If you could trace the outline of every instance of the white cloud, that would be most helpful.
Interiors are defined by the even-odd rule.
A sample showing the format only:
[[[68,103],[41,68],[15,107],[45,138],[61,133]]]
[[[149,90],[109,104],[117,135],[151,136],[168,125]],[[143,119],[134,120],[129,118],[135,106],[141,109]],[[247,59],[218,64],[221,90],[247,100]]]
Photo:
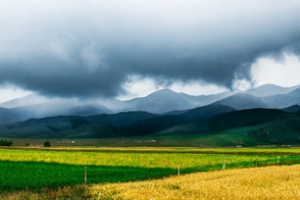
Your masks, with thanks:
[[[12,86],[4,86],[0,87],[0,103],[13,99],[25,96],[31,93],[30,91],[26,91],[16,87]]]
[[[205,95],[214,94],[226,91],[228,89],[224,88],[221,88],[215,85],[209,84],[202,82],[204,83],[195,82],[197,81],[186,83],[182,82],[178,82],[174,83],[171,85],[165,85],[164,87],[164,83],[157,82],[157,81],[151,78],[142,78],[138,76],[131,76],[129,79],[123,86],[127,94],[121,95],[117,98],[121,100],[126,100],[138,97],[143,97],[148,95],[158,90],[165,89],[163,88],[168,88],[176,92],[180,92],[192,95]]]
[[[252,86],[251,82],[248,81],[244,79],[240,80],[236,80],[234,83],[233,88],[235,90],[240,90],[244,91],[248,90],[252,88]]]
[[[149,78],[142,78],[138,76],[130,76],[127,82],[123,84],[123,87],[126,93],[122,95],[122,94],[117,97],[117,99],[124,100],[128,100],[133,98],[146,96],[150,94],[151,93],[164,88],[164,87],[157,84],[156,83],[153,79]]]
[[[176,82],[178,83],[175,83],[168,88],[172,89],[174,91],[178,92],[182,92],[188,94],[197,96],[198,95],[205,95],[214,94],[226,91],[229,89],[219,87],[216,85],[209,84],[205,83],[194,82],[188,83]]]
[[[298,56],[290,54],[283,53],[282,58],[278,59],[274,59],[273,57],[264,57],[259,59],[252,65],[251,72],[255,82],[255,85],[258,86],[265,84],[274,84],[279,85],[284,87],[288,87],[300,84],[300,77],[299,79],[300,71],[300,60]]]

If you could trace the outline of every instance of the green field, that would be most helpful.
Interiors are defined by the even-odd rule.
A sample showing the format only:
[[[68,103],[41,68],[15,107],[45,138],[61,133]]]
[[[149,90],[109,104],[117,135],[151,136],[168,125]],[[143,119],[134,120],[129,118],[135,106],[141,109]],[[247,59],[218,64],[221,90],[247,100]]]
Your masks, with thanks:
[[[168,148],[149,148],[144,147],[128,148],[84,148],[72,148],[8,149],[0,149],[0,192],[9,192],[27,189],[33,191],[39,191],[45,188],[53,189],[65,186],[72,186],[84,184],[84,180],[85,166],[87,169],[87,184],[98,183],[108,183],[155,179],[178,174],[178,165],[180,165],[180,174],[219,170],[223,169],[224,161],[226,164],[226,169],[231,168],[240,168],[281,164],[291,164],[300,163],[300,157],[298,148],[290,149],[256,149],[212,149]]]

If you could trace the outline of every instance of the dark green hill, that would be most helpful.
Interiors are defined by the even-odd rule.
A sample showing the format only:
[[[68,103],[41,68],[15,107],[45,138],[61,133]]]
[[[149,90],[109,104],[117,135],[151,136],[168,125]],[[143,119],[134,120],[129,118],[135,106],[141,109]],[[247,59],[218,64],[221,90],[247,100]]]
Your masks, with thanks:
[[[214,146],[235,146],[239,145],[248,146],[265,145],[300,144],[300,112],[294,113],[289,113],[281,110],[267,109],[254,109],[239,111],[235,111],[229,107],[214,104],[212,105],[177,113],[173,115],[155,115],[144,112],[135,112],[121,113],[113,115],[99,115],[88,117],[64,116],[40,119],[34,119],[13,124],[0,126],[0,136],[12,138],[14,137],[21,138],[115,138],[136,136],[141,139],[150,137],[164,142],[161,144],[184,144],[194,146],[201,146],[205,145]]]
[[[126,112],[110,115],[105,114],[101,115],[98,115],[87,117],[85,119],[93,123],[98,123],[119,127],[124,127],[142,120],[145,120],[157,117],[158,115],[153,114],[145,112],[139,111],[135,112]]]
[[[233,109],[222,105],[212,105],[190,110],[178,115],[163,115],[165,116],[151,114],[146,112],[129,112],[110,115],[104,114],[87,117],[73,116],[62,116],[39,119],[33,119],[0,127],[0,136],[5,137],[16,137],[53,138],[98,138],[121,137],[149,135],[172,127],[176,125],[193,121],[219,114],[233,111]]]
[[[253,126],[271,121],[272,121],[279,118],[283,118],[289,115],[285,112],[280,110],[266,109],[248,109],[250,110],[237,111],[217,116],[217,117],[212,118],[205,120],[201,122],[200,123],[209,125],[209,129],[211,133],[219,132],[225,130],[238,127]]]
[[[234,145],[253,146],[258,145],[281,144],[300,144],[300,118],[299,114],[288,113],[279,110],[263,109],[250,109],[252,110],[237,111],[212,117],[173,127],[167,130],[154,134],[158,137],[163,137],[167,136],[169,137],[202,139],[200,141],[204,144],[222,146],[226,145],[230,146]]]
[[[210,105],[198,108],[192,109],[181,114],[169,115],[160,116],[153,118],[145,120],[142,120],[128,126],[124,127],[124,133],[130,136],[147,135],[155,133],[172,127],[177,125],[191,122],[197,120],[214,116],[225,113],[228,113],[236,110],[227,106],[217,104],[213,104],[211,105]]]
[[[300,106],[298,105],[295,105],[291,106],[282,110],[285,110],[283,111],[295,113],[300,112]]]
[[[156,115],[144,112],[128,112],[126,113],[122,113],[111,115],[107,115],[105,114],[87,117],[71,116],[64,116],[52,117],[40,119],[33,119],[22,122],[6,125],[0,126],[0,136],[3,137],[35,138],[99,138],[120,137],[120,135],[128,135],[120,129],[122,127],[138,121],[148,119],[152,117],[156,117]]]

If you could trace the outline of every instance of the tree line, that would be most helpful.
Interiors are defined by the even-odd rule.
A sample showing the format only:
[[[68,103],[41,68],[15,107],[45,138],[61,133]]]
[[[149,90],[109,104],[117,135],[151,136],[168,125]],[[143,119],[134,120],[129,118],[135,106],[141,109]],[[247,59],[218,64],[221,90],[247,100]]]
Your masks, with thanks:
[[[2,140],[1,138],[0,142],[0,146],[11,146],[13,144],[12,140],[8,141],[6,140]]]

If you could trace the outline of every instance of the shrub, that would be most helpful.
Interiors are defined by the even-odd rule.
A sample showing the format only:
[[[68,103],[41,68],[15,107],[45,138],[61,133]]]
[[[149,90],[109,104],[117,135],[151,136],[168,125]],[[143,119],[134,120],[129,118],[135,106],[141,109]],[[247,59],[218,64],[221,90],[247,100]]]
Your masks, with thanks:
[[[47,142],[44,142],[44,147],[50,147],[51,145],[49,141],[45,141]]]

